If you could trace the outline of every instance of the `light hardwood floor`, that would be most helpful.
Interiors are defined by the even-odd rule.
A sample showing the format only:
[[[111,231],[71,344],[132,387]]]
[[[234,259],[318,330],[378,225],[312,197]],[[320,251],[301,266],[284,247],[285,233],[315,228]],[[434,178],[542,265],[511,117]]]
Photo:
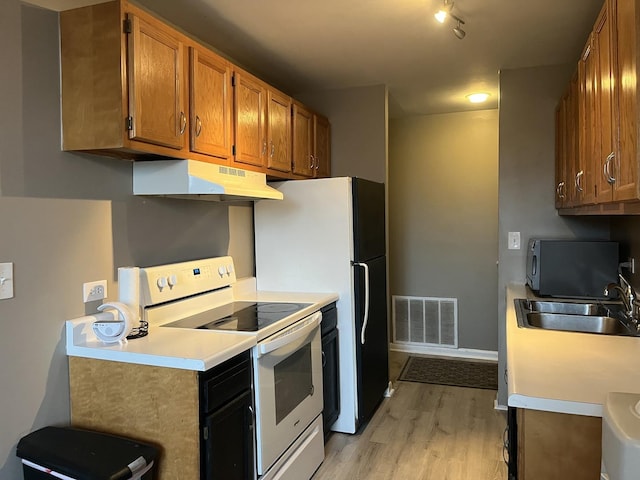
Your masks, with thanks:
[[[502,436],[506,423],[505,414],[494,410],[495,391],[488,390],[394,381],[395,393],[391,398],[385,399],[367,426],[357,435],[333,433],[325,447],[325,460],[312,480],[354,480],[358,479],[377,480],[506,480],[507,470],[502,458]],[[391,379],[396,380],[407,356],[391,352]]]

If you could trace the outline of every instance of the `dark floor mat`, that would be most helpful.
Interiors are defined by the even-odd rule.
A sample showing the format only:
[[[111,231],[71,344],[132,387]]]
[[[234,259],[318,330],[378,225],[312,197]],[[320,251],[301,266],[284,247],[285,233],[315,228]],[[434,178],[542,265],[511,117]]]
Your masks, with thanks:
[[[410,356],[399,377],[399,381],[405,381],[446,385],[498,390],[498,364],[493,362],[479,362],[445,358],[421,357]]]

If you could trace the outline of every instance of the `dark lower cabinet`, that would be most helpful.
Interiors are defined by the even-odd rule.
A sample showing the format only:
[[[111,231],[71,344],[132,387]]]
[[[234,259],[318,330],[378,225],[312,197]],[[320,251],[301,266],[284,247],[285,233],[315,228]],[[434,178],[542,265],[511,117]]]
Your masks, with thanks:
[[[337,311],[334,303],[322,310],[323,315],[322,328],[322,356],[323,378],[323,428],[326,441],[330,432],[330,428],[337,419],[340,411],[339,376],[338,331],[336,326],[337,322]]]
[[[253,397],[251,387],[251,363],[248,351],[203,374],[201,378],[201,478],[205,480],[246,480],[255,478],[255,420],[253,408]]]
[[[507,464],[508,472],[508,480],[518,480],[518,443],[517,420],[517,408],[513,407],[508,407],[507,420],[507,425],[503,441],[504,441],[503,450],[503,458]]]

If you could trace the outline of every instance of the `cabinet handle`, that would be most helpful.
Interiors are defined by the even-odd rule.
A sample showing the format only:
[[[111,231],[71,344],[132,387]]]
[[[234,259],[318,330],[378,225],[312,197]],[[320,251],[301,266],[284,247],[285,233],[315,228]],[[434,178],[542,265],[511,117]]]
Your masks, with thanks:
[[[270,157],[273,158],[275,153],[275,145],[272,140],[270,143],[271,149],[270,153]]]
[[[575,183],[576,188],[578,192],[582,193],[583,192],[583,188],[581,184],[581,178],[583,177],[584,173],[583,169],[576,174]]]
[[[309,168],[312,169],[314,168],[314,162],[315,160],[313,154],[310,154],[309,159]]]
[[[263,156],[266,155],[267,149],[267,141],[265,140],[263,140],[263,144],[262,153]]]
[[[202,123],[200,118],[197,114],[196,117],[196,129],[195,134],[197,138],[201,133],[202,127]]]
[[[560,200],[564,200],[565,198],[564,190],[565,182],[563,181],[558,184],[556,191],[557,195]]]
[[[615,152],[611,152],[607,157],[605,162],[604,164],[603,171],[606,181],[610,184],[614,184],[616,180],[611,174],[610,165],[611,161],[615,158]]]
[[[326,356],[324,351],[321,352],[322,356],[322,367],[324,368],[326,365]]]
[[[184,113],[185,112],[180,112],[180,125],[181,123],[180,131],[180,135],[183,135],[185,131],[187,123],[186,116]]]
[[[314,158],[315,162],[315,170],[318,170],[319,168],[319,157],[315,156]]]

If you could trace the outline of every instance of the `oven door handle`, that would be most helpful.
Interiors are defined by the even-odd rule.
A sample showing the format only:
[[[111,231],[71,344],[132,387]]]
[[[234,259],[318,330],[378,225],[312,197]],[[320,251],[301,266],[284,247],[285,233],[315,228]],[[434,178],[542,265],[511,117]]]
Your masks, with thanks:
[[[258,352],[260,356],[270,353],[284,346],[306,337],[310,333],[321,323],[322,313],[318,311],[303,321],[302,325],[296,324],[292,325],[282,332],[274,336],[274,338],[258,345]]]

